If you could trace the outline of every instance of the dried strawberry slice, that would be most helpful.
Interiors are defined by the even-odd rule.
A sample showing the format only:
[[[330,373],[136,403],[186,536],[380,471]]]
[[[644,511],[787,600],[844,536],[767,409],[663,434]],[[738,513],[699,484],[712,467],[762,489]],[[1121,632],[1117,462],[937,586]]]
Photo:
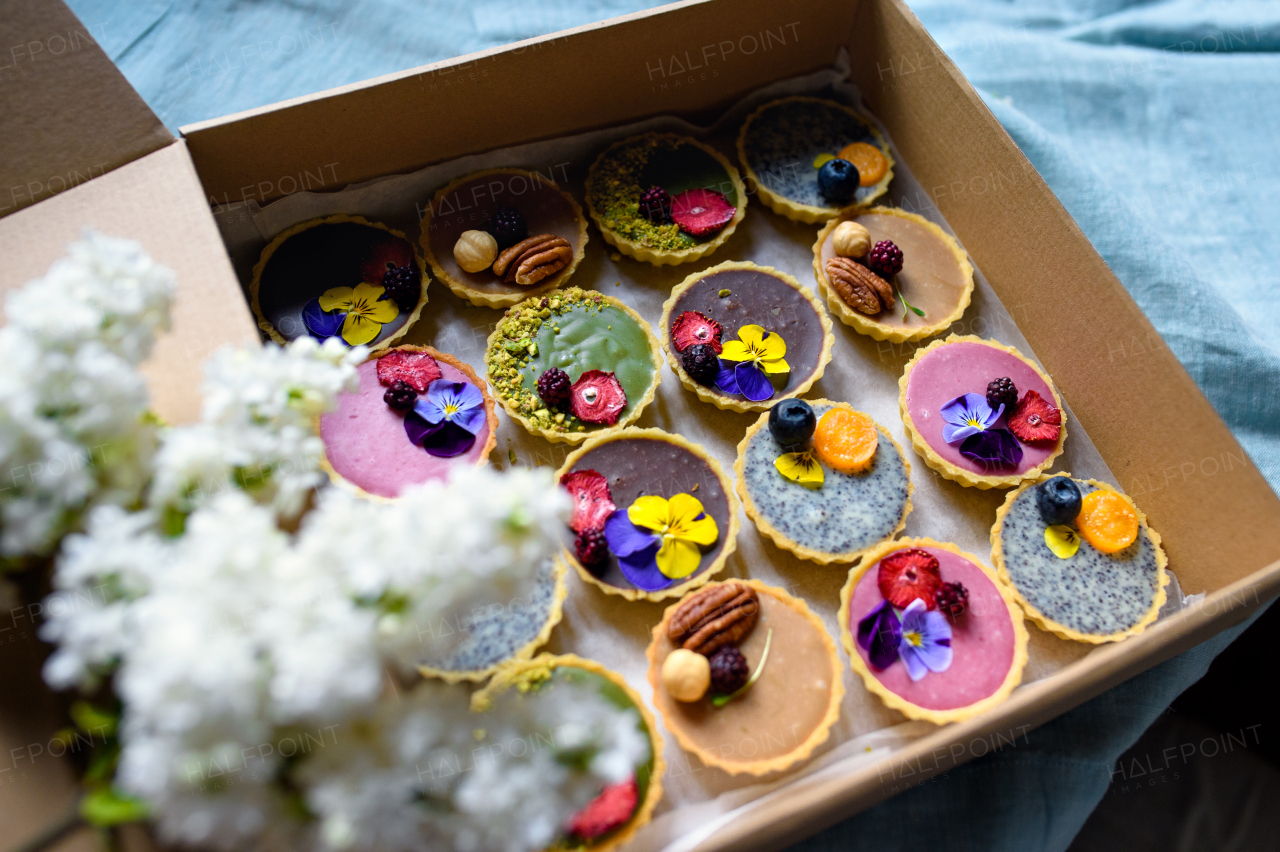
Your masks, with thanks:
[[[671,327],[671,335],[677,352],[684,352],[688,347],[698,344],[706,344],[711,346],[718,355],[722,350],[721,338],[722,330],[720,324],[696,311],[685,311],[677,317]]]
[[[639,794],[637,781],[634,776],[626,781],[606,786],[601,794],[594,799],[570,819],[565,828],[567,833],[587,841],[592,841],[625,824],[634,813],[638,804]]]
[[[897,609],[904,609],[917,599],[924,601],[928,610],[936,609],[936,595],[942,584],[939,562],[932,554],[920,549],[907,549],[894,552],[880,560],[878,571],[878,584],[881,595]]]
[[[436,360],[428,353],[409,350],[392,350],[377,360],[377,375],[381,384],[389,387],[397,381],[403,381],[419,393],[425,393],[430,383],[442,377],[442,372]]]
[[[1007,420],[1010,431],[1020,440],[1027,443],[1055,441],[1060,437],[1062,419],[1060,410],[1044,399],[1035,390],[1028,390]]]
[[[414,254],[409,244],[403,240],[389,236],[373,246],[361,265],[361,280],[369,283],[382,285],[383,277],[390,268],[409,266],[414,263]]]
[[[591,370],[582,374],[570,389],[570,407],[571,413],[585,423],[611,425],[617,422],[620,414],[627,404],[626,394],[614,373],[597,370]]]
[[[616,509],[606,478],[594,469],[587,469],[568,473],[561,478],[560,483],[570,494],[574,501],[573,514],[569,526],[577,533],[582,533],[588,530],[602,530],[607,519]]]
[[[708,189],[691,189],[672,198],[671,217],[682,230],[694,237],[706,236],[717,232],[725,227],[733,218],[736,213],[736,208],[728,202],[724,195],[716,191]]]

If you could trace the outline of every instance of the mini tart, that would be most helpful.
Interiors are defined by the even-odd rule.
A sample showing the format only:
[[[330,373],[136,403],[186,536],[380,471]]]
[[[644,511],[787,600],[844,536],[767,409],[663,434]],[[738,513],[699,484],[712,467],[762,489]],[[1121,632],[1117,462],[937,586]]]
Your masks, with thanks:
[[[470,366],[454,357],[425,346],[404,345],[376,353],[357,368],[359,387],[357,391],[338,395],[335,409],[318,417],[318,432],[325,446],[319,463],[334,483],[370,500],[395,499],[404,487],[447,478],[450,469],[460,464],[485,465],[496,442],[498,423],[495,404],[487,385]],[[476,386],[485,397],[486,425],[469,451],[455,458],[437,458],[409,442],[403,423],[404,414],[391,409],[382,398],[387,389],[377,377],[377,360],[394,351],[426,352],[440,365],[443,380],[468,382]]]
[[[842,643],[855,673],[861,677],[868,691],[910,719],[927,721],[940,725],[966,719],[986,711],[1003,702],[1020,683],[1028,658],[1029,637],[1023,614],[1009,589],[976,557],[952,545],[927,538],[908,538],[885,542],[867,553],[860,564],[852,569],[841,593],[838,614]],[[969,592],[969,606],[962,616],[948,619],[952,629],[953,662],[945,672],[929,672],[919,681],[911,681],[901,659],[878,672],[870,664],[867,652],[856,643],[857,624],[883,601],[877,581],[880,560],[899,549],[924,549],[938,559],[943,582],[960,582]]]
[[[575,568],[582,580],[609,594],[632,600],[661,600],[679,596],[706,583],[724,567],[730,555],[735,551],[739,526],[738,505],[728,479],[719,463],[702,448],[680,436],[657,429],[628,428],[610,435],[597,435],[570,453],[556,475],[557,482],[568,473],[594,469],[607,479],[614,504],[619,509],[626,509],[642,494],[654,494],[667,498],[678,493],[691,494],[701,502],[706,513],[716,521],[720,536],[713,546],[704,551],[699,568],[682,581],[660,590],[646,591],[635,587],[619,570],[616,558],[610,555],[598,575],[587,570],[576,557],[571,540],[563,552],[563,559]]]
[[[254,267],[248,291],[250,306],[261,330],[280,345],[310,334],[303,320],[303,309],[312,300],[336,287],[354,287],[363,282],[380,285],[382,280],[368,281],[374,272],[369,266],[383,256],[410,263],[421,278],[421,289],[417,305],[408,311],[401,309],[395,319],[382,325],[378,334],[368,345],[373,352],[389,347],[406,334],[419,317],[427,301],[428,278],[424,261],[404,234],[383,224],[352,215],[335,215],[299,223],[276,235],[264,249]]]
[[[584,256],[588,239],[587,222],[577,201],[549,179],[535,172],[512,168],[497,168],[476,172],[459,178],[437,191],[421,222],[420,244],[435,276],[457,296],[477,306],[496,308],[507,307],[527,298],[548,292],[567,283]],[[521,211],[528,225],[528,236],[550,234],[564,238],[574,248],[573,258],[565,268],[530,287],[506,283],[489,269],[476,273],[465,272],[458,264],[452,251],[461,233],[470,230],[481,230],[488,217],[499,208],[507,205]]]
[[[1170,577],[1160,535],[1149,527],[1145,514],[1134,505],[1139,522],[1138,538],[1126,550],[1104,555],[1081,536],[1077,553],[1064,560],[1053,554],[1045,542],[1046,525],[1037,507],[1034,487],[1052,477],[1042,476],[1009,493],[998,512],[991,534],[993,563],[1025,611],[1043,629],[1067,640],[1097,644],[1119,641],[1144,631],[1157,617],[1166,600]],[[1099,490],[1117,490],[1103,481],[1073,479],[1083,495]]]
[[[756,580],[724,581],[753,588],[759,597],[759,619],[751,631],[737,646],[755,672],[771,628],[769,656],[757,682],[722,708],[713,707],[708,697],[689,703],[678,702],[668,694],[661,680],[661,667],[674,647],[666,631],[679,602],[670,605],[652,632],[652,640],[645,654],[649,662],[648,679],[653,689],[655,705],[666,726],[684,750],[698,757],[703,763],[731,774],[759,776],[786,769],[805,759],[828,738],[830,727],[837,721],[844,692],[841,665],[835,643],[821,621],[804,600]]]
[[[698,140],[670,133],[648,133],[618,141],[601,153],[590,168],[586,181],[586,199],[588,211],[605,241],[627,256],[656,265],[675,265],[696,260],[711,254],[731,236],[744,216],[747,199],[746,188],[736,168],[722,154]],[[705,237],[690,236],[673,223],[657,225],[639,214],[638,203],[641,193],[654,185],[663,187],[673,197],[687,190],[705,188],[720,192],[736,209],[734,216],[722,229]]]
[[[960,318],[970,303],[974,284],[972,267],[965,252],[957,242],[937,225],[921,216],[895,208],[876,207],[866,210],[846,211],[828,222],[820,231],[814,246],[813,266],[819,289],[832,315],[859,332],[875,339],[896,342],[917,341],[939,334]],[[885,240],[891,241],[903,251],[903,268],[890,283],[895,286],[895,306],[874,316],[862,313],[849,306],[831,286],[825,271],[825,263],[836,254],[831,237],[837,226],[846,221],[853,221],[868,229],[872,245]],[[902,303],[902,297],[926,313],[922,318]]]
[[[494,393],[506,412],[532,433],[555,443],[579,443],[594,435],[617,432],[634,422],[654,397],[661,378],[661,357],[659,343],[643,317],[620,301],[597,292],[573,287],[544,296],[529,299],[507,310],[488,339],[485,362]],[[547,410],[536,392],[537,377],[552,366],[562,370],[575,382],[589,369],[615,373],[628,399],[615,425],[584,424],[567,411]],[[534,354],[528,351],[528,342],[534,343]]]
[[[1038,366],[1012,347],[971,335],[953,335],[918,350],[906,366],[899,382],[899,406],[905,430],[915,450],[931,469],[963,486],[983,489],[1012,487],[1036,477],[1049,468],[1062,452],[1067,435],[1067,415],[1053,382]],[[1060,411],[1062,420],[1059,438],[1055,442],[1020,443],[1024,456],[1018,465],[1007,468],[1008,473],[990,474],[984,472],[984,466],[959,454],[959,445],[948,445],[942,437],[944,422],[940,412],[942,406],[965,393],[985,394],[988,382],[1001,377],[1011,377],[1020,395],[1032,389]],[[1002,417],[994,426],[1005,429],[1006,418]]]
[[[835,156],[846,146],[856,141],[871,144],[880,150],[888,164],[886,174],[875,185],[860,187],[848,207],[865,207],[884,193],[893,177],[894,161],[887,142],[870,120],[853,109],[830,100],[797,96],[774,101],[761,106],[745,120],[737,140],[738,158],[747,177],[757,189],[761,200],[769,209],[794,221],[818,223],[837,215],[841,209],[826,202],[818,189],[815,161],[821,154]]]
[[[725,410],[743,412],[767,410],[782,399],[804,395],[820,377],[831,360],[834,340],[830,318],[810,290],[790,275],[777,269],[748,262],[727,261],[691,275],[673,289],[664,305],[660,325],[662,343],[669,364],[685,388],[693,392],[703,401]],[[774,396],[761,402],[752,402],[744,397],[725,394],[716,388],[698,383],[684,371],[672,332],[673,322],[686,311],[697,311],[722,326],[721,343],[736,339],[741,326],[753,324],[781,336],[787,347],[785,358],[791,369],[784,386],[775,388]]]
[[[812,489],[782,477],[773,462],[787,451],[775,441],[768,427],[769,412],[764,412],[739,443],[735,469],[738,493],[748,516],[762,533],[772,539],[776,545],[804,559],[823,564],[851,562],[903,530],[911,507],[910,465],[902,449],[883,426],[875,424],[879,435],[875,457],[866,471],[847,475],[823,465],[824,482],[821,488]],[[809,403],[818,418],[835,407],[854,410],[849,404],[813,399]]]
[[[421,639],[425,650],[417,668],[423,676],[441,679],[449,683],[483,681],[503,666],[530,659],[538,648],[546,644],[553,629],[562,619],[562,607],[567,591],[564,566],[552,559],[547,559],[513,599],[509,594],[489,603],[476,603],[464,614],[446,617],[432,623]]]
[[[478,713],[486,712],[500,696],[514,688],[525,697],[542,689],[555,688],[558,678],[573,677],[593,679],[599,682],[602,693],[616,705],[632,707],[638,712],[644,731],[650,741],[650,759],[636,771],[640,796],[636,808],[628,822],[585,846],[568,847],[560,843],[550,849],[571,848],[607,852],[625,844],[650,820],[662,794],[662,779],[665,769],[662,753],[663,741],[654,717],[639,695],[621,675],[592,660],[571,654],[555,655],[544,653],[530,660],[514,662],[500,668],[491,681],[471,697],[471,709]]]

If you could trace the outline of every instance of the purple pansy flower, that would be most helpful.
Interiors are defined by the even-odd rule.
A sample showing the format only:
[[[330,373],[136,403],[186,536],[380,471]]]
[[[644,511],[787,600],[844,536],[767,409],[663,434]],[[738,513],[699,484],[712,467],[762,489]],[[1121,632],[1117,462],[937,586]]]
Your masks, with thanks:
[[[618,560],[619,568],[624,577],[639,589],[646,591],[655,591],[669,586],[675,580],[662,574],[657,565],[656,556],[662,544],[662,536],[631,523],[626,509],[617,509],[605,520],[604,533],[610,550]]]
[[[326,312],[321,308],[319,297],[312,299],[306,303],[301,312],[301,317],[305,326],[312,336],[320,340],[339,335],[345,321],[347,313],[343,311]]]
[[[885,600],[868,615],[859,621],[857,631],[857,643],[868,652],[872,666],[882,671],[898,659],[902,636],[902,632],[899,620],[889,600]]]
[[[920,681],[929,671],[944,672],[951,666],[953,654],[951,646],[952,630],[947,618],[938,611],[927,611],[924,600],[916,599],[903,611],[901,622],[901,636],[898,650],[912,681]]]
[[[1004,412],[1003,404],[993,411],[982,394],[966,393],[942,406],[940,412],[946,424],[943,430],[943,438],[950,445],[985,431],[995,424]]]
[[[1016,438],[1008,429],[991,429],[974,434],[965,439],[960,448],[960,454],[988,468],[1016,465],[1022,460],[1023,450]]]
[[[477,435],[485,425],[487,417],[482,393],[474,384],[437,379],[430,384],[425,395],[417,400],[413,410],[405,416],[404,425],[409,440],[416,445],[421,444],[429,454],[437,457],[448,458],[463,454],[473,446]]]

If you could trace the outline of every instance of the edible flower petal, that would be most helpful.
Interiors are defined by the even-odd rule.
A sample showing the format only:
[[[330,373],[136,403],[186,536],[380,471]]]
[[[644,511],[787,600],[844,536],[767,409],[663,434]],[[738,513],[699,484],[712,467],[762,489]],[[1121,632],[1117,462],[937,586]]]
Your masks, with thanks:
[[[1077,531],[1068,525],[1053,525],[1046,527],[1044,535],[1046,545],[1053,554],[1061,559],[1068,559],[1075,555],[1080,546],[1080,537]]]
[[[774,460],[775,467],[782,476],[788,480],[802,485],[809,488],[821,488],[824,482],[824,471],[812,454],[807,452],[785,453]]]
[[[319,306],[326,312],[347,311],[342,330],[342,337],[348,344],[355,345],[372,342],[381,331],[381,326],[396,319],[399,314],[399,308],[393,300],[382,300],[385,291],[382,286],[362,282],[354,288],[346,287],[331,288],[319,297]]]
[[[857,624],[857,644],[868,652],[872,666],[882,671],[898,659],[902,635],[901,626],[898,617],[889,601],[884,600]]]
[[[418,399],[414,410],[429,423],[436,424],[448,421],[474,435],[478,434],[485,424],[486,418],[483,394],[476,386],[468,382],[456,382],[439,379],[430,384],[425,397]]]
[[[946,442],[953,444],[988,429],[1000,418],[1004,410],[1003,404],[993,411],[982,394],[967,393],[950,401],[941,407],[940,413],[946,424],[943,430],[943,437]]]
[[[660,546],[652,557],[660,573],[669,579],[680,579],[696,571],[701,561],[701,548],[714,544],[720,534],[715,520],[706,514],[700,501],[688,494],[680,493],[668,499],[655,495],[640,496],[626,512],[626,520],[639,533],[633,534],[616,521],[617,512],[606,522],[605,533],[611,549],[620,561],[640,550],[643,536],[660,541]],[[620,552],[614,541],[616,536],[618,545],[626,552]],[[610,533],[610,524],[615,525],[614,534]]]
[[[625,510],[615,510],[604,523],[604,532],[610,551],[617,557],[620,571],[636,587],[645,591],[655,591],[669,586],[673,581],[658,569],[656,557],[662,543],[662,537],[633,524]]]
[[[738,362],[748,362],[767,373],[789,373],[789,367],[784,359],[787,348],[784,340],[779,334],[767,331],[758,325],[751,324],[741,327],[738,331],[738,340],[730,341],[723,344],[721,357],[726,360]]]
[[[301,313],[302,320],[311,335],[319,339],[323,340],[338,334],[342,327],[347,314],[343,311],[326,312],[321,306],[319,298],[314,298],[307,302]]]
[[[952,632],[950,623],[944,615],[936,611],[929,611],[922,600],[914,600],[903,612],[901,622],[901,637],[898,652],[907,668],[908,674],[912,681],[920,681],[929,671],[944,672],[951,666],[953,654],[951,646]]]
[[[990,429],[972,435],[965,439],[960,448],[960,454],[988,468],[1004,467],[1018,464],[1023,459],[1023,449],[1012,433],[1005,429]]]

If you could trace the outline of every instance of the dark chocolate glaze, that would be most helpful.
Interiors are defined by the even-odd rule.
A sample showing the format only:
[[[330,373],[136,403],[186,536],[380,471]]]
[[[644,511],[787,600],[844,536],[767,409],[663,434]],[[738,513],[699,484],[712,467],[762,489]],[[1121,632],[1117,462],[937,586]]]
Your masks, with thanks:
[[[413,257],[412,244],[382,229],[354,222],[334,222],[315,225],[288,238],[274,251],[259,278],[258,303],[262,315],[287,341],[306,336],[308,332],[301,317],[304,306],[312,299],[335,287],[354,287],[363,281],[361,267],[375,249],[384,243],[401,242],[404,256]],[[385,324],[371,345],[381,342],[403,326],[412,312],[402,310],[395,320]],[[421,268],[415,258],[411,265],[420,276]]]
[[[784,394],[810,378],[818,368],[825,341],[825,330],[815,307],[803,294],[782,279],[763,271],[751,269],[728,269],[700,278],[679,296],[670,314],[671,325],[685,311],[697,311],[719,323],[722,328],[722,343],[736,339],[739,327],[754,324],[781,336],[787,347],[785,358],[791,370],[784,387],[776,386],[778,395]],[[671,351],[676,352],[675,343],[668,328],[668,341]],[[729,296],[722,297],[718,294],[725,289],[731,291]]]
[[[594,470],[606,477],[614,504],[618,509],[625,510],[640,496],[653,495],[669,498],[678,493],[689,493],[701,502],[706,513],[716,521],[720,536],[714,545],[704,552],[698,570],[676,582],[682,584],[706,570],[725,548],[729,527],[729,501],[720,480],[705,460],[686,449],[663,439],[635,437],[610,440],[586,452],[573,466],[570,472]],[[602,573],[595,574],[604,583],[620,588],[636,589],[619,571],[616,559],[610,554]]]

